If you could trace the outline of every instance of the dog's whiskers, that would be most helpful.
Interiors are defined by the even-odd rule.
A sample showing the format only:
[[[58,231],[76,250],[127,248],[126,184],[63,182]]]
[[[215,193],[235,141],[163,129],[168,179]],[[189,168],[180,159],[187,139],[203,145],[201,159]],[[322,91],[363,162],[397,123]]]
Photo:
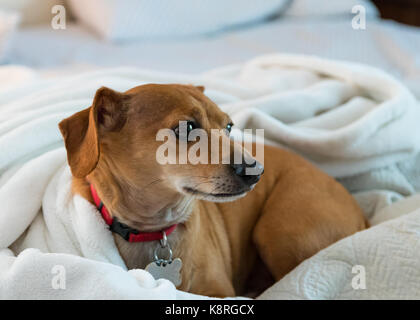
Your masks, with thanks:
[[[147,188],[157,183],[160,183],[169,179],[157,179],[153,181],[142,188],[141,191],[142,192]]]

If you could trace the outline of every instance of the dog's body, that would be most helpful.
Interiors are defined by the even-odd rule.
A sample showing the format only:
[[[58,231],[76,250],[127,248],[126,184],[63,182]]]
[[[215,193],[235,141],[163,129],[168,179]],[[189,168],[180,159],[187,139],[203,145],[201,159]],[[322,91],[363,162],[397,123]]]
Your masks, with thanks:
[[[63,121],[60,125],[66,144],[70,166],[74,175],[73,190],[93,203],[89,185],[93,183],[111,214],[131,227],[144,231],[158,231],[174,223],[179,225],[167,239],[176,256],[183,260],[181,290],[213,296],[232,296],[245,293],[250,275],[263,274],[266,269],[274,280],[278,280],[307,258],[336,241],[365,228],[367,223],[355,201],[341,185],[299,156],[286,150],[264,146],[264,174],[253,190],[243,198],[236,200],[254,187],[259,178],[252,179],[227,165],[177,165],[173,168],[152,163],[158,146],[155,137],[158,128],[174,126],[167,121],[179,121],[186,115],[191,116],[207,130],[211,128],[223,128],[229,120],[199,89],[191,86],[169,85],[149,85],[135,88],[125,93],[118,93],[105,88],[98,90],[93,106]],[[129,243],[118,235],[114,235],[117,246],[129,269],[144,268],[152,259],[157,242]],[[161,116],[165,111],[170,117]],[[230,202],[218,201],[237,200]]]

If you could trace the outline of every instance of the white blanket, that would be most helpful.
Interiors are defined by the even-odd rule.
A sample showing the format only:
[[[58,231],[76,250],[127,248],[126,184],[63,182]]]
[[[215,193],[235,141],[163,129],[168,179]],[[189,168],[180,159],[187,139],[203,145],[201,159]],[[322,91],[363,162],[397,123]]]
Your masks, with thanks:
[[[145,83],[192,83],[206,86],[206,93],[225,110],[230,113],[238,128],[264,128],[266,142],[290,148],[301,154],[330,174],[338,178],[352,191],[373,223],[379,223],[376,227],[342,240],[309,259],[260,297],[269,298],[420,297],[420,292],[406,289],[420,286],[416,272],[390,272],[397,268],[416,269],[420,256],[416,247],[420,244],[419,227],[415,222],[416,212],[385,223],[380,222],[407,212],[418,206],[411,201],[410,210],[398,208],[380,216],[381,210],[389,204],[417,191],[420,184],[416,170],[418,152],[420,145],[419,106],[411,93],[395,80],[379,70],[360,65],[292,55],[263,56],[244,65],[224,68],[196,76],[150,72],[132,69],[118,69],[99,71],[57,81],[36,79],[0,93],[0,251],[0,298],[89,298],[93,299],[110,298],[144,299],[149,298],[200,298],[177,290],[166,280],[155,280],[144,270],[127,270],[104,223],[94,207],[79,196],[72,196],[70,192],[71,177],[57,124],[62,119],[90,105],[96,88],[104,85],[120,91]],[[351,286],[351,266],[357,264],[366,267],[367,290],[354,290]]]

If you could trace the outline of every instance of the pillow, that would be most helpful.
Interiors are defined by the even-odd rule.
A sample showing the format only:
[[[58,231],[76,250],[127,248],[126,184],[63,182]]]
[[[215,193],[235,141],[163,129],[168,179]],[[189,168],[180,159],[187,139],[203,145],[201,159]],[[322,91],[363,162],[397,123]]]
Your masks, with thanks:
[[[125,40],[137,38],[148,38],[162,36],[179,36],[203,34],[222,30],[231,27],[265,19],[280,12],[287,4],[288,0],[197,0],[88,0],[67,0],[74,16],[79,20],[93,29],[103,37],[112,40]]]
[[[51,10],[54,5],[59,4],[63,4],[65,0],[4,0],[0,0],[0,4],[1,8],[7,10],[11,10],[19,12],[21,24],[26,26],[36,24],[50,24],[53,14],[52,16]]]
[[[0,10],[0,62],[3,62],[6,58],[8,51],[10,47],[10,42],[13,34],[19,21],[20,17],[18,13],[10,11],[6,11]]]

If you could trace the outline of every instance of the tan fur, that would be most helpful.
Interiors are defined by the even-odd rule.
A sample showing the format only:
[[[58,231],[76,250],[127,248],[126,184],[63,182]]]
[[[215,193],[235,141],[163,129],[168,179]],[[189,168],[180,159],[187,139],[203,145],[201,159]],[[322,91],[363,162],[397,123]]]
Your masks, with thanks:
[[[176,256],[183,260],[181,290],[213,296],[227,296],[242,295],[251,290],[262,291],[273,280],[279,280],[301,262],[332,243],[365,228],[366,224],[362,213],[353,198],[341,185],[299,156],[286,150],[265,146],[264,163],[265,173],[252,191],[244,197],[232,202],[220,202],[214,194],[234,192],[240,189],[229,164],[159,165],[155,158],[156,150],[162,142],[156,140],[156,132],[162,128],[172,128],[181,120],[195,119],[210,135],[210,129],[223,129],[231,119],[201,92],[205,89],[180,85],[144,85],[120,94],[104,87],[99,89],[91,107],[60,122],[60,128],[65,139],[69,163],[74,176],[73,191],[93,203],[88,184],[94,184],[100,197],[112,215],[131,227],[143,231],[156,231],[178,222],[178,228],[167,238]],[[158,242],[128,243],[118,235],[114,235],[117,246],[128,268],[144,268],[152,259],[152,253]],[[184,187],[193,187],[203,194],[188,193]],[[232,151],[239,146],[234,143],[228,142]],[[232,196],[225,200],[235,200],[240,196]],[[244,152],[244,157],[250,157],[249,153]],[[254,282],[253,289],[247,285]],[[251,274],[253,282],[248,281]]]

